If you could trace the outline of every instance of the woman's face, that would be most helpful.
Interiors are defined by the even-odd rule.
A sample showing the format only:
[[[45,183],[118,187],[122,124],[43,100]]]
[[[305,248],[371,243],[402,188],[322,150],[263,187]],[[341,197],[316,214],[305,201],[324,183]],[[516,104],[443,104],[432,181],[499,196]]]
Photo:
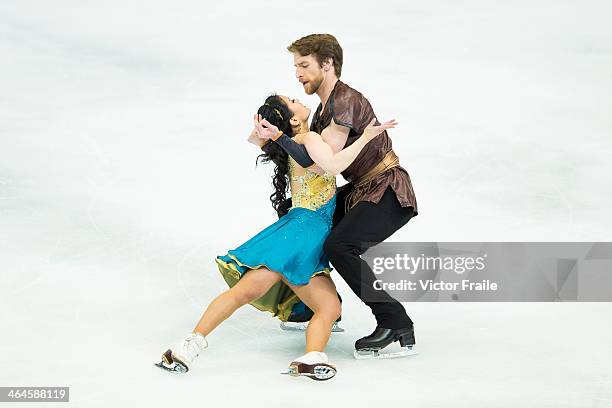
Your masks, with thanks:
[[[283,102],[287,105],[289,109],[293,114],[295,118],[302,122],[306,122],[308,120],[310,113],[310,109],[303,105],[298,99],[290,98],[286,96],[281,95],[280,97]]]

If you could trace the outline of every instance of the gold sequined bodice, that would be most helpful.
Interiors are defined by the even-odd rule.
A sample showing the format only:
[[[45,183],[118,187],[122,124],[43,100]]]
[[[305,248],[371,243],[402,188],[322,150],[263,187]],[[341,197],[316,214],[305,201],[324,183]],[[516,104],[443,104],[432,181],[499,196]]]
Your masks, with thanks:
[[[304,169],[300,166],[291,158],[289,158],[290,184],[292,203],[293,207],[300,207],[315,210],[328,202],[332,199],[336,191],[336,177],[328,174],[320,175],[308,169]]]

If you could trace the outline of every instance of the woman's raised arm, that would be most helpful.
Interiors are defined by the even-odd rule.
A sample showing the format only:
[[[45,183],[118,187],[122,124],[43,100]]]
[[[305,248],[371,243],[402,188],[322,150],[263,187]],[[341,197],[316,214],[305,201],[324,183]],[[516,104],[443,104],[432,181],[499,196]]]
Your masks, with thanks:
[[[373,119],[360,137],[354,143],[335,154],[330,146],[324,142],[321,136],[314,132],[308,132],[302,140],[311,158],[327,173],[333,175],[337,175],[346,169],[355,159],[366,145],[370,141],[387,129],[394,128],[397,123],[394,119],[374,127],[375,119]]]

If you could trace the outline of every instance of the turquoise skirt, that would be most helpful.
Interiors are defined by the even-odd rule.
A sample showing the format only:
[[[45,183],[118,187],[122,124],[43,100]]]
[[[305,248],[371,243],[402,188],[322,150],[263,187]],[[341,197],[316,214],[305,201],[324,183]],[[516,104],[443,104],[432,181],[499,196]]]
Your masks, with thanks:
[[[291,208],[287,214],[235,249],[228,251],[226,255],[216,257],[216,262],[223,277],[230,287],[234,286],[246,271],[263,267],[280,274],[292,285],[306,285],[313,276],[323,274],[329,276],[331,269],[328,259],[323,250],[324,243],[331,230],[333,215],[336,203],[335,195],[327,203],[315,210],[298,207]],[[294,307],[298,308],[302,306],[296,294],[281,280],[262,297],[250,304],[261,310],[269,311],[283,321],[287,321]]]

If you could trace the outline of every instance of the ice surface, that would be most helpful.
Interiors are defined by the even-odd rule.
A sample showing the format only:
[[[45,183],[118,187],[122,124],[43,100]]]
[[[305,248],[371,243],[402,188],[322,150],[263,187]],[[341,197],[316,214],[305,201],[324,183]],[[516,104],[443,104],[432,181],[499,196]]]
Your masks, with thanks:
[[[333,32],[345,49],[342,80],[366,94],[381,119],[397,118],[401,125],[390,133],[401,161],[412,177],[421,213],[391,239],[397,241],[602,241],[612,239],[612,137],[612,30],[608,22],[612,7],[605,1],[323,2],[171,1],[1,1],[0,8],[0,386],[71,386],[71,406],[309,406],[324,404],[371,407],[391,401],[414,407],[609,407],[612,403],[610,304],[542,303],[404,304],[416,323],[419,356],[393,361],[354,361],[353,342],[373,329],[374,319],[337,275],[335,280],[344,299],[343,334],[334,334],[327,351],[340,374],[327,384],[278,375],[293,358],[303,354],[304,335],[280,331],[277,320],[250,307],[240,311],[210,336],[210,350],[187,377],[171,376],[152,366],[166,347],[191,330],[207,303],[225,287],[212,258],[241,243],[275,219],[269,203],[269,168],[253,168],[257,149],[246,143],[251,115],[271,91],[293,95],[314,109],[318,99],[303,95],[285,47],[296,38],[314,32]]]

